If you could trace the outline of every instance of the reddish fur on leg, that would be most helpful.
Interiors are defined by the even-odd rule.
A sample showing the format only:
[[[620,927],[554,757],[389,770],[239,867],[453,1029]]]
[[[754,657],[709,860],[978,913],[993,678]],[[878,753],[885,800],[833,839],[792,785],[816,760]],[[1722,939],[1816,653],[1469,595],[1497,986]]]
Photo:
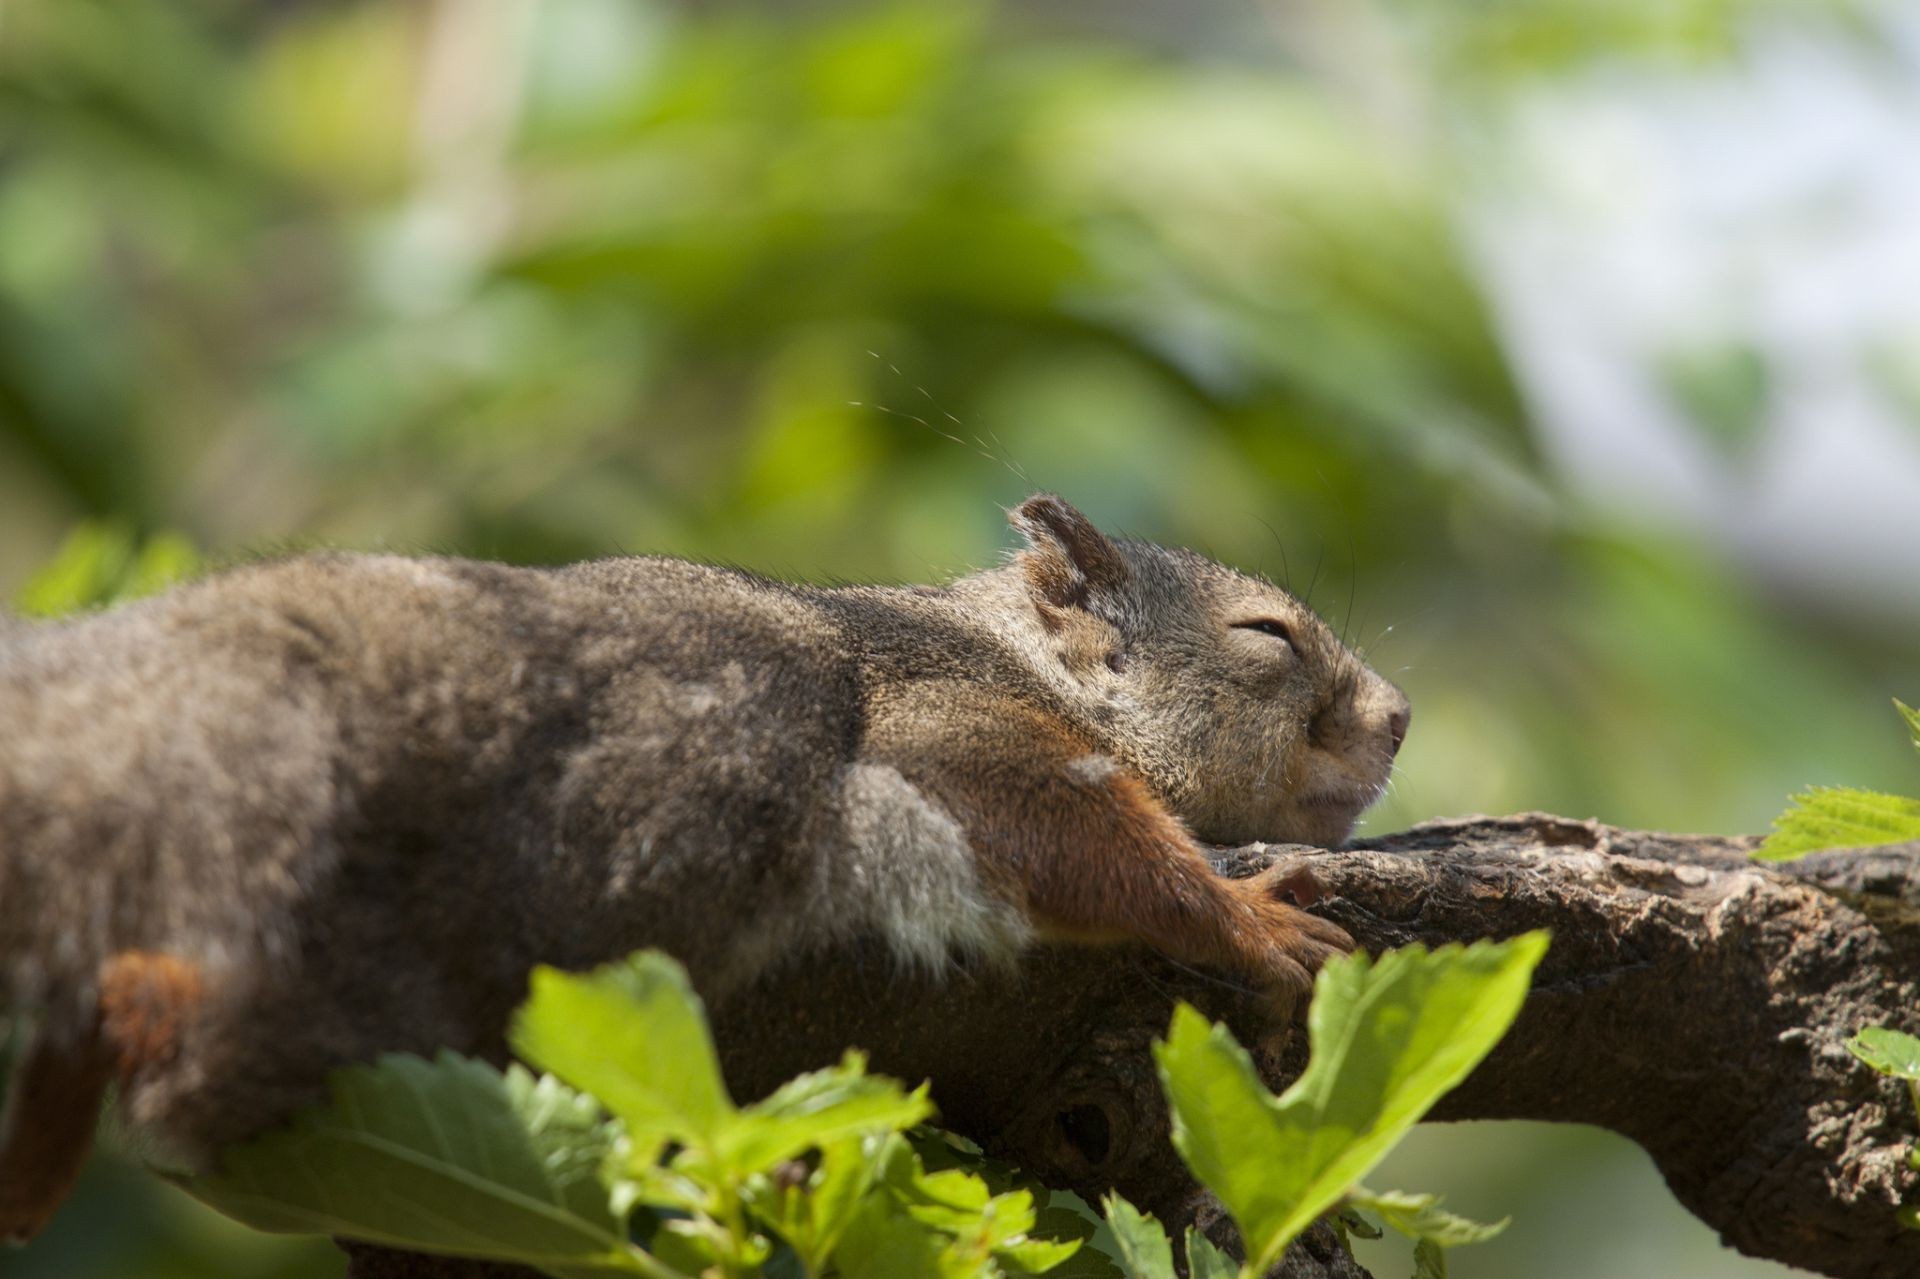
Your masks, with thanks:
[[[201,1003],[205,983],[197,965],[172,955],[128,950],[112,957],[102,967],[99,1003],[101,1034],[114,1053],[116,1066],[123,1081],[130,1080],[143,1070],[169,1062],[178,1052],[185,1027]]]
[[[1066,902],[1076,915],[1091,918],[1106,914],[1117,931],[1184,961],[1217,965],[1253,978],[1288,1002],[1311,986],[1313,972],[1326,959],[1352,947],[1351,939],[1335,924],[1306,913],[1288,900],[1314,901],[1311,877],[1291,868],[1280,875],[1230,881],[1218,875],[1187,831],[1151,794],[1143,782],[1128,774],[1116,774],[1108,783],[1110,835],[1066,869],[1076,881]]]
[[[98,1114],[107,1086],[116,1075],[124,1081],[176,1055],[184,1029],[201,999],[203,984],[197,967],[170,955],[128,951],[112,957],[101,967],[99,1004],[93,1024],[74,1037],[41,1030],[14,1071],[0,1134],[0,1238],[20,1244],[38,1233],[68,1196],[91,1150]]]
[[[982,714],[982,738],[994,742],[995,753],[949,768],[923,744],[903,759],[915,781],[962,819],[985,880],[1022,907],[1041,934],[1082,942],[1138,941],[1180,960],[1220,967],[1253,979],[1290,1008],[1311,984],[1313,969],[1353,944],[1342,929],[1289,903],[1315,900],[1318,886],[1297,867],[1243,881],[1218,876],[1195,840],[1138,776],[1104,755],[1059,719],[1013,703],[997,703]],[[959,732],[967,723],[949,708],[946,721]]]

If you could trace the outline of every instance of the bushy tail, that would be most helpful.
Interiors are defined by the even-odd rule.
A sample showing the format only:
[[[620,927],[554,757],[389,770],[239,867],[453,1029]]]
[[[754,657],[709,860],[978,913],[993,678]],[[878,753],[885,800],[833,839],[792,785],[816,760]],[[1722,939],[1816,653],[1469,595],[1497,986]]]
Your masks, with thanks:
[[[169,954],[216,967],[252,964],[272,939],[335,805],[329,722],[288,687],[284,672],[176,625],[164,606],[153,604],[57,623],[0,628],[0,984],[7,1003],[78,1015],[96,1004],[103,965],[125,951]]]

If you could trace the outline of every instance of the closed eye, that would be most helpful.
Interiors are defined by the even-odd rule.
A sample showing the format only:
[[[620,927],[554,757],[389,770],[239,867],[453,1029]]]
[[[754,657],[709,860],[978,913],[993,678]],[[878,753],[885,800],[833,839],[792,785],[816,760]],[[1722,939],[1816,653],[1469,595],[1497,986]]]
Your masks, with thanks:
[[[1285,623],[1274,619],[1257,619],[1234,624],[1236,629],[1247,629],[1270,635],[1290,644],[1293,639],[1291,632]]]

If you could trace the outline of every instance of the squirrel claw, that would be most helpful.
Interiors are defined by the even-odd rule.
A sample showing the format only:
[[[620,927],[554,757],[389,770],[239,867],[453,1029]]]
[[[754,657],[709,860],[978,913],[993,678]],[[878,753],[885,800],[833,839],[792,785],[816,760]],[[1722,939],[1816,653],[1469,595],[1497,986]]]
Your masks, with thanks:
[[[1309,913],[1305,908],[1326,900],[1327,894],[1310,867],[1303,862],[1293,861],[1272,866],[1249,881],[1264,898],[1284,911],[1284,929],[1298,935],[1289,941],[1289,949],[1304,953],[1298,956],[1310,971],[1316,971],[1324,960],[1354,950],[1354,941],[1346,931],[1331,920]]]
[[[1326,896],[1324,889],[1308,864],[1299,859],[1275,864],[1255,877],[1273,896],[1298,907],[1305,908],[1316,904]]]

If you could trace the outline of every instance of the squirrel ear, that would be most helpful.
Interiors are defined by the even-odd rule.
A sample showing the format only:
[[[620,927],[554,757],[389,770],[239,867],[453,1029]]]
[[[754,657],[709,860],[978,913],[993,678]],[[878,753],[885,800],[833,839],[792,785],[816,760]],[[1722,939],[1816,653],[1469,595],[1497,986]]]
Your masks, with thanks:
[[[1009,514],[1009,522],[1027,539],[1030,549],[1017,557],[1033,590],[1043,604],[1059,608],[1084,606],[1091,595],[1123,588],[1131,573],[1120,549],[1074,507],[1056,495],[1041,493],[1028,498]]]

